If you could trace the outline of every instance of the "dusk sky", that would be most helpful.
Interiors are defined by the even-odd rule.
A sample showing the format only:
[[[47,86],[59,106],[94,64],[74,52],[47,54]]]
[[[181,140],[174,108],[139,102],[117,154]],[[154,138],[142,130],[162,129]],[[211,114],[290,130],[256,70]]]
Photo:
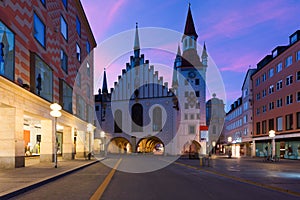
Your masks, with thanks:
[[[117,59],[118,61],[109,66],[104,66],[102,60],[104,53],[102,44],[112,37],[125,31],[132,31],[132,37],[126,39],[129,46],[127,48],[132,50],[133,44],[135,23],[138,22],[139,28],[154,27],[168,29],[183,33],[189,2],[191,3],[191,8],[196,30],[198,34],[198,44],[202,46],[205,41],[209,56],[213,60],[220,72],[223,79],[227,96],[226,106],[227,110],[231,103],[241,95],[241,87],[248,68],[256,68],[256,64],[265,56],[270,53],[276,46],[288,44],[288,37],[297,30],[300,29],[300,20],[299,16],[300,6],[300,1],[296,0],[254,0],[250,1],[246,0],[228,0],[224,1],[218,0],[211,0],[207,1],[193,0],[188,1],[184,0],[151,0],[146,1],[136,0],[112,0],[108,1],[100,0],[81,0],[83,6],[98,45],[98,47],[95,51],[95,82],[94,91],[96,92],[102,86],[102,82],[103,69],[107,67],[109,87],[113,87],[113,82],[117,81],[117,77],[125,66],[133,52],[128,53]],[[145,50],[143,52],[143,35],[140,33],[141,52],[145,54],[146,59],[149,59],[150,63],[161,63],[168,66],[172,69],[175,55],[166,53],[166,55]],[[159,72],[160,76],[164,76],[165,82],[170,80],[170,72],[163,70]],[[172,44],[172,48],[176,53],[179,40],[177,43]],[[200,48],[197,52],[201,55],[202,50]]]

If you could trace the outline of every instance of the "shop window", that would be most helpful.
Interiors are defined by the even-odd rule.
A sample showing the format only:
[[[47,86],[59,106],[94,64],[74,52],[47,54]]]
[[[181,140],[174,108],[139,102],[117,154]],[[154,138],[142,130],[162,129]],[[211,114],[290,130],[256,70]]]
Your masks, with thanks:
[[[38,17],[36,13],[34,13],[34,25],[33,34],[35,39],[44,47],[45,47],[45,38],[46,28],[44,24],[40,18]]]
[[[67,23],[62,15],[60,18],[60,23],[61,33],[66,41],[67,39],[68,41],[68,27]]]
[[[293,114],[288,114],[290,115],[286,115],[285,119],[286,117],[286,130],[292,130],[293,128]]]
[[[65,52],[61,49],[61,67],[66,73],[67,75],[68,73],[68,58]]]
[[[81,23],[77,15],[76,17],[76,30],[79,36],[80,38],[81,36]]]
[[[69,113],[73,113],[72,108],[72,99],[73,89],[64,81],[60,79],[60,99],[60,103],[65,111],[68,111]]]
[[[277,117],[276,120],[276,130],[278,131],[282,131],[283,129],[283,118],[281,117]]]
[[[31,65],[31,73],[30,78],[31,76],[30,82],[32,92],[33,92],[39,96],[51,102],[52,102],[53,98],[53,73],[51,68],[39,57],[35,54],[31,54],[31,58],[33,65],[32,67]]]
[[[7,27],[0,21],[0,75],[5,77],[13,81],[14,79],[14,53],[15,49],[14,38],[14,34],[10,31],[11,30]]]

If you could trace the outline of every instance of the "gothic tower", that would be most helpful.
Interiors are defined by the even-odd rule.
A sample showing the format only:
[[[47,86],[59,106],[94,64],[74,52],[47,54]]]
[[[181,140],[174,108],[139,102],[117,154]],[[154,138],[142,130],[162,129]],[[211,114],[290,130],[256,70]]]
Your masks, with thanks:
[[[201,139],[199,127],[206,125],[206,108],[205,104],[206,96],[206,71],[208,64],[208,57],[205,43],[202,52],[201,61],[198,54],[197,45],[198,34],[196,32],[194,22],[191,11],[190,4],[189,6],[184,31],[181,42],[182,44],[182,55],[180,51],[180,47],[178,47],[178,51],[175,59],[172,85],[174,93],[178,96],[181,113],[180,120],[180,128],[179,133],[182,139],[179,144],[185,146],[187,142],[196,141],[199,143]]]

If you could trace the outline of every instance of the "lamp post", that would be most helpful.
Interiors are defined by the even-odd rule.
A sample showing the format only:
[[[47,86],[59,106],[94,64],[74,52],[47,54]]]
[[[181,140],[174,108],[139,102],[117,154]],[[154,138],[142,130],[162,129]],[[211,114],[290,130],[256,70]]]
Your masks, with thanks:
[[[272,140],[272,157],[270,158],[274,158],[273,157],[275,158],[275,132],[274,130],[270,130],[269,132],[269,136]]]
[[[106,155],[105,148],[105,142],[106,144],[105,137],[105,133],[106,132],[102,131],[100,132],[100,136],[102,140],[102,148],[101,148],[103,152],[104,150],[104,156],[106,156],[105,153]]]
[[[59,105],[60,104],[54,103],[50,105],[50,107],[52,111],[50,111],[50,115],[55,118],[55,131],[54,133],[55,137],[55,141],[54,156],[55,168],[57,168],[57,147],[58,149],[57,143],[58,145],[57,136],[57,118],[61,116],[63,114],[59,111],[63,108]]]
[[[213,151],[212,149],[212,154],[215,154],[216,152],[215,148],[216,144],[216,141],[212,141]]]
[[[93,125],[90,123],[88,123],[87,126],[87,130],[89,137],[89,148],[88,148],[89,150],[88,157],[90,161],[91,155],[91,133],[93,130]]]

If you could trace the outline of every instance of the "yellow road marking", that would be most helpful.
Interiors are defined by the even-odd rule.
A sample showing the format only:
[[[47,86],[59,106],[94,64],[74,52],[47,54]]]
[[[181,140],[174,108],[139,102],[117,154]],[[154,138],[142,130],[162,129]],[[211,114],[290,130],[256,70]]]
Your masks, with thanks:
[[[103,194],[105,190],[110,182],[115,172],[122,160],[122,158],[120,158],[113,168],[102,183],[98,188],[95,193],[94,193],[90,199],[91,200],[99,200]]]
[[[178,162],[174,162],[175,164],[187,167],[188,168],[190,168],[203,171],[208,173],[217,175],[232,179],[237,181],[250,184],[264,188],[273,190],[278,191],[285,193],[291,194],[296,196],[300,196],[300,193],[298,192],[292,191],[285,189],[273,186],[267,185],[268,184],[259,183],[252,181],[244,179],[237,177],[232,176],[218,172],[205,169],[200,168],[186,164],[185,164]]]

